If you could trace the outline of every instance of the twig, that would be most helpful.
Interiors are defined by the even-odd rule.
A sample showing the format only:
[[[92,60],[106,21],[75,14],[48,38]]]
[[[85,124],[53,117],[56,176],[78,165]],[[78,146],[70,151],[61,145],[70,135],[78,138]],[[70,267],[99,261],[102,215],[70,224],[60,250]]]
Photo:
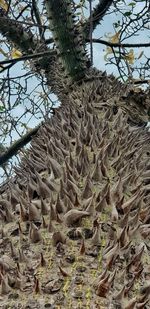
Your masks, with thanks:
[[[114,43],[110,42],[100,39],[94,39],[93,37],[92,41],[93,43],[97,43],[105,45],[111,47],[115,47],[130,48],[134,47],[132,48],[146,47],[150,47],[150,42],[148,43],[133,43],[135,44],[129,43]],[[90,43],[90,39],[85,39],[87,40],[85,41]]]
[[[42,57],[46,55],[56,55],[56,51],[52,50],[48,51],[47,51],[39,53],[27,55],[25,55],[19,58],[13,59],[8,60],[0,61],[0,65],[8,64],[11,63],[9,64],[14,64],[20,61],[23,61],[34,58]]]

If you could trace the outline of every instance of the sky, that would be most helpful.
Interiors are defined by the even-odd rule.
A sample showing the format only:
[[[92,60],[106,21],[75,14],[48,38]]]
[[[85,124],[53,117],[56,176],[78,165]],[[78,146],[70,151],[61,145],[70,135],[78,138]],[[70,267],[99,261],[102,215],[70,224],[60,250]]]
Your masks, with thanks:
[[[106,63],[104,60],[105,49],[106,49],[104,45],[98,44],[93,44],[94,54],[94,64],[97,68],[101,70],[106,70],[110,75],[113,71],[114,76],[118,76],[118,72],[116,66],[115,68],[110,65],[106,65]],[[94,31],[93,36],[95,38],[100,38],[107,39],[106,36],[108,33],[111,37],[111,33],[112,35],[115,33],[114,30],[113,23],[116,22],[116,17],[115,13],[110,15],[106,16],[103,20],[101,24],[103,26],[98,26],[96,30]],[[124,43],[127,43],[148,42],[150,37],[148,31],[145,30],[138,35],[140,36],[135,36],[124,41]],[[141,11],[144,5],[144,1],[142,1],[137,3],[134,9],[135,13],[137,13]],[[139,55],[143,48],[137,48],[139,49],[135,49],[135,55]],[[147,49],[145,49],[145,53],[146,53],[148,57],[150,52],[147,47]],[[97,2],[99,1],[95,0],[93,4],[99,3]],[[117,14],[118,18],[119,20],[120,18],[120,14]],[[125,2],[130,3],[132,2],[129,0]]]

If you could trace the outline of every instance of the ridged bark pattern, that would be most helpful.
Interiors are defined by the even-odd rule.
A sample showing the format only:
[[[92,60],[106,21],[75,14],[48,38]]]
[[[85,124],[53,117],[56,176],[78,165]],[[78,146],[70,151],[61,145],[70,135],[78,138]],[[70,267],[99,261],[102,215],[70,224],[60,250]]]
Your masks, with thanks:
[[[51,306],[62,309],[77,308],[144,308],[145,304],[149,305],[150,287],[149,283],[150,247],[150,206],[149,202],[150,188],[150,166],[148,162],[150,147],[150,139],[149,134],[143,130],[131,127],[127,122],[127,117],[121,108],[117,108],[110,104],[109,98],[113,96],[113,87],[103,92],[101,78],[83,83],[68,94],[68,103],[55,110],[54,116],[40,128],[38,134],[32,141],[30,150],[24,156],[20,165],[16,170],[16,177],[1,196],[0,201],[1,244],[0,249],[0,266],[1,270],[0,283],[0,304],[3,309],[7,305],[11,308],[47,308]]]

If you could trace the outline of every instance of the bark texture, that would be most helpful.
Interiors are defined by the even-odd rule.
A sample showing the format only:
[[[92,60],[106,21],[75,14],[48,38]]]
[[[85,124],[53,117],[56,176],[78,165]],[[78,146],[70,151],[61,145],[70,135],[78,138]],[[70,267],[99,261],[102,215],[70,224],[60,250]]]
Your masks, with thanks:
[[[83,82],[72,90],[63,105],[55,111],[55,115],[39,129],[37,136],[33,138],[30,149],[22,160],[20,167],[16,169],[16,178],[1,195],[0,204],[1,236],[0,258],[1,274],[1,305],[3,309],[9,302],[9,308],[46,308],[50,306],[62,308],[117,308],[135,308],[131,304],[140,308],[149,302],[149,285],[150,209],[149,205],[150,181],[150,167],[148,162],[150,147],[150,141],[149,134],[144,129],[132,127],[126,122],[128,118],[124,110],[111,103],[116,81],[105,76],[94,77],[93,70],[93,78]],[[126,91],[118,85],[117,92]]]
[[[125,309],[140,308],[149,308],[150,282],[149,284],[150,264],[150,166],[149,162],[150,146],[150,139],[149,132],[132,124],[143,125],[148,119],[147,112],[149,105],[148,96],[143,92],[134,90],[129,86],[123,85],[113,77],[89,67],[88,61],[84,52],[84,40],[80,43],[76,35],[72,41],[77,26],[73,18],[72,9],[68,0],[46,1],[48,17],[52,19],[51,25],[56,46],[56,56],[44,58],[31,62],[31,66],[34,71],[45,74],[48,83],[54,92],[61,100],[61,106],[55,110],[54,115],[38,130],[37,134],[32,140],[30,149],[25,153],[19,167],[15,168],[16,176],[1,189],[0,208],[0,308],[24,308],[41,309],[46,308],[92,308],[121,308]],[[36,43],[31,33],[27,33],[20,25],[16,34],[14,30],[17,25],[11,22],[5,12],[1,9],[0,32],[14,44],[23,51],[33,53],[44,50],[45,46],[40,40]],[[102,0],[97,8],[97,12],[101,10],[101,17],[112,1]],[[59,4],[60,13],[57,24],[56,4]],[[64,35],[69,35],[69,29],[73,25],[71,36],[64,41]],[[69,56],[66,56],[66,47],[69,47]],[[58,27],[64,23],[65,30]],[[78,52],[82,59],[78,59]]]

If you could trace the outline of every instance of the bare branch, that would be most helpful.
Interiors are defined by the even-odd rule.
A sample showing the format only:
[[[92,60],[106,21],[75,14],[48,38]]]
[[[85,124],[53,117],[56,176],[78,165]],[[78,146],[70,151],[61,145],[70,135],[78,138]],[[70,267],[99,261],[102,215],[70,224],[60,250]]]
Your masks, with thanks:
[[[37,53],[29,55],[25,55],[21,57],[13,59],[6,60],[2,61],[0,61],[0,67],[1,65],[10,64],[14,64],[21,61],[25,61],[31,59],[43,57],[46,55],[56,55],[56,51],[54,50],[49,50],[44,52],[38,53]]]
[[[132,43],[134,44],[130,43],[114,43],[110,42],[100,39],[94,39],[93,37],[92,41],[93,43],[97,43],[105,45],[111,47],[115,47],[130,48],[135,48],[146,47],[150,47],[150,42],[148,43]],[[85,39],[87,40],[85,41],[90,43],[90,39]]]
[[[83,33],[85,38],[89,38],[90,33],[90,29],[91,19],[92,17],[92,28],[93,32],[95,30],[97,26],[105,15],[108,10],[113,2],[113,0],[100,0],[98,4],[93,10],[91,16],[88,18],[83,26]]]
[[[93,65],[93,49],[92,40],[93,26],[93,21],[92,17],[93,19],[92,12],[92,0],[89,0],[89,5],[90,15],[89,19],[90,17],[90,31],[89,35],[90,43],[90,47],[91,61],[91,65]]]
[[[7,161],[15,155],[17,154],[18,150],[19,150],[31,141],[32,136],[34,136],[37,132],[40,126],[40,125],[36,127],[29,132],[22,136],[22,138],[21,138],[14,143],[8,148],[6,152],[3,153],[0,157],[0,166],[7,162]]]
[[[32,9],[36,19],[37,23],[39,26],[38,25],[39,30],[39,34],[42,40],[44,39],[44,30],[42,26],[41,18],[40,17],[40,13],[37,5],[37,1],[36,0],[32,0]]]
[[[111,43],[113,42],[106,41],[102,39],[92,38],[92,42],[95,43],[97,43],[105,45],[111,47],[115,47],[132,48],[149,47],[150,47],[150,42],[140,43]],[[46,44],[50,44],[54,42],[53,38],[48,38],[50,39],[46,39],[45,42]],[[90,38],[87,38],[86,41],[87,43],[91,43]]]
[[[148,80],[133,80],[133,83],[136,84],[149,84],[150,83],[150,79]]]

